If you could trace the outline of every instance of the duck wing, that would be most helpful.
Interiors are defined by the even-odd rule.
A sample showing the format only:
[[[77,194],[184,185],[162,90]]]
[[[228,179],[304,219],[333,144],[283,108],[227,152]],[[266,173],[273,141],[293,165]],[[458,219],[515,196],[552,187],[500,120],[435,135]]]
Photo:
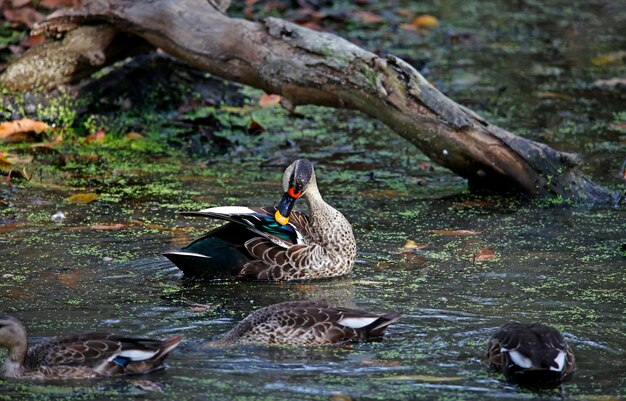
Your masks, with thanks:
[[[70,375],[68,368],[73,367],[80,369],[90,369],[98,374],[107,376],[136,373],[144,373],[159,368],[167,354],[181,342],[183,336],[175,336],[163,341],[159,340],[136,338],[131,338],[105,333],[89,333],[73,336],[56,338],[36,345],[28,351],[26,364],[32,369],[46,367],[52,369],[63,366]]]
[[[246,318],[221,341],[235,343],[254,343],[316,345],[337,343],[347,341],[358,341],[381,337],[387,326],[400,318],[401,313],[377,314],[353,309],[333,307],[322,303],[297,301],[277,304],[258,310]]]
[[[287,247],[298,244],[304,244],[309,236],[309,219],[304,213],[294,211],[291,215],[289,224],[281,225],[275,221],[274,215],[276,211],[276,207],[258,207],[226,206],[224,207],[215,207],[193,212],[184,212],[183,215],[192,216],[200,216],[220,219],[243,225],[249,230],[262,237],[266,238],[280,246]]]

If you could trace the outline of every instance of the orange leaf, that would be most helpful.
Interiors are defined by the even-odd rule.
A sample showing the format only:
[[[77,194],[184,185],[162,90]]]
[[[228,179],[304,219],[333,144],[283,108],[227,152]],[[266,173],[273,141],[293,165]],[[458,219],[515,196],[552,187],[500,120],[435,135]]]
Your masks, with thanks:
[[[468,230],[430,230],[431,233],[447,236],[465,236],[476,235],[481,234],[481,232]]]
[[[84,142],[86,143],[99,142],[104,141],[105,137],[105,133],[102,129],[91,134],[84,138]]]
[[[75,194],[68,197],[66,199],[68,202],[76,204],[86,204],[90,203],[94,201],[98,198],[98,195],[94,193],[78,193],[80,194]]]
[[[437,18],[433,16],[429,15],[420,15],[415,18],[411,21],[411,25],[417,28],[427,28],[425,29],[431,28],[437,25],[438,25],[439,22]]]
[[[282,99],[282,97],[278,95],[274,94],[269,94],[263,93],[265,94],[262,94],[259,100],[259,105],[262,107],[274,106],[279,104]]]
[[[42,43],[45,39],[45,35],[41,34],[40,35],[28,36],[25,38],[20,42],[20,46],[27,48],[33,47],[38,45]]]
[[[476,262],[491,261],[495,256],[495,255],[494,251],[488,248],[484,248],[479,251],[478,254],[474,255],[474,259],[472,259]]]
[[[495,203],[489,202],[487,201],[478,200],[474,201],[467,201],[455,204],[454,206],[457,207],[465,208],[478,207],[486,207],[495,206]]]
[[[357,19],[363,22],[368,23],[383,23],[384,19],[378,15],[368,11],[355,11],[353,14]]]
[[[23,142],[34,138],[33,133],[38,134],[51,128],[48,124],[41,122],[28,119],[22,119],[18,120],[8,121],[0,124],[0,139],[4,140],[4,142]]]

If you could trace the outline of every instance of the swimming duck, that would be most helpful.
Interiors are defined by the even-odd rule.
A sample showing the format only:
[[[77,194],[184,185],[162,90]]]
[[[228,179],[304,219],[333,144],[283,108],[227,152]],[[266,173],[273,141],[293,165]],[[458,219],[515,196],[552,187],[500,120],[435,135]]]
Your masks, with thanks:
[[[339,307],[333,307],[323,303],[303,301],[291,301],[268,306],[255,311],[238,324],[222,338],[207,345],[213,347],[252,344],[260,344],[271,345],[275,344],[308,346],[332,344],[353,341],[364,341],[382,337],[387,326],[395,322],[401,317],[400,313],[375,314],[363,311]]]
[[[35,379],[43,380],[47,379],[58,380],[94,378],[146,373],[161,368],[165,358],[182,340],[183,336],[174,336],[162,341],[158,340],[130,338],[104,333],[92,333],[53,338],[29,348],[25,327],[17,318],[5,315],[0,317],[0,346],[8,349],[8,357],[0,368],[0,377]]]
[[[230,221],[179,250],[169,251],[162,253],[189,276],[228,277],[268,280],[312,279],[341,276],[347,274],[352,270],[356,254],[356,245],[351,225],[342,214],[324,201],[318,189],[314,168],[309,160],[301,159],[292,163],[284,172],[283,181],[284,194],[277,207],[263,207],[253,208],[237,206],[215,207],[183,214],[209,217]],[[292,209],[298,198],[304,198],[309,206],[310,217]]]
[[[488,344],[487,351],[487,357],[490,367],[494,370],[504,373],[506,377],[522,384],[537,386],[556,385],[573,372],[575,367],[575,359],[572,351],[562,335],[557,329],[540,323],[524,324],[513,322],[504,325],[493,335]]]

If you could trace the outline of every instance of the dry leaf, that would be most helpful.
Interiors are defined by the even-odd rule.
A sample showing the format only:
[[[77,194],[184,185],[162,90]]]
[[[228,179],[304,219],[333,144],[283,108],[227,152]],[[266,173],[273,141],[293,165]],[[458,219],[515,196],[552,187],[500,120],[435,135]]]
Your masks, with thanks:
[[[618,51],[605,54],[595,57],[591,61],[593,65],[599,66],[619,62],[626,57],[626,51]]]
[[[547,91],[543,92],[539,91],[541,92],[536,92],[535,94],[538,98],[549,99],[555,99],[567,101],[572,101],[573,97],[562,93]]]
[[[86,204],[90,203],[94,201],[98,198],[98,195],[94,193],[78,193],[80,194],[75,194],[68,197],[66,199],[68,202],[76,204]]]
[[[492,202],[491,202],[479,200],[475,201],[468,201],[454,204],[454,207],[466,208],[477,207],[487,207],[496,206],[496,204]]]
[[[30,48],[38,45],[44,42],[45,38],[45,34],[38,34],[40,35],[27,36],[20,42],[20,46],[24,47],[25,48]]]
[[[491,261],[495,256],[495,255],[494,251],[488,248],[484,248],[479,251],[476,255],[475,254],[473,260],[474,262],[478,262]]]
[[[411,252],[415,250],[418,250],[423,249],[427,247],[426,245],[418,244],[415,241],[411,240],[407,240],[403,247],[401,248],[402,252]]]
[[[444,377],[425,375],[400,375],[396,376],[389,376],[381,378],[376,378],[373,380],[393,381],[400,380],[404,381],[408,380],[413,381],[413,380],[420,381],[435,382],[439,382],[456,381],[464,379],[464,377],[455,376],[449,377],[442,376]]]
[[[437,18],[433,16],[429,15],[420,15],[415,18],[411,21],[411,25],[417,28],[430,28],[436,26],[439,22]]]
[[[71,289],[77,289],[80,280],[85,270],[78,269],[68,273],[62,273],[58,275],[58,280],[67,287]]]
[[[11,0],[11,7],[14,8],[19,8],[30,4],[32,0]]]
[[[597,86],[603,86],[613,88],[617,86],[626,86],[626,78],[613,78],[609,79],[601,79],[594,81],[594,85]]]
[[[0,124],[0,138],[6,142],[9,142],[13,143],[26,141],[30,138],[35,138],[35,134],[39,134],[51,128],[48,124],[30,119],[21,119],[19,120],[8,121]]]
[[[354,17],[359,20],[366,23],[382,23],[386,21],[380,16],[374,13],[367,11],[355,11],[353,14]]]
[[[192,303],[191,306],[191,312],[196,313],[202,313],[210,311],[214,309],[214,305],[206,304]]]
[[[401,366],[401,362],[393,360],[389,361],[385,361],[367,360],[363,360],[362,362],[361,360],[361,364],[369,366]]]
[[[329,401],[352,401],[352,399],[350,396],[343,394],[333,394],[329,396]]]
[[[45,16],[37,11],[30,7],[24,7],[17,9],[5,9],[3,14],[6,20],[12,22],[19,22],[24,24],[30,28],[37,22],[44,19]]]
[[[273,94],[269,94],[263,93],[265,94],[262,94],[259,100],[259,106],[262,107],[266,107],[278,105],[282,99],[283,98],[279,95]]]
[[[156,392],[162,392],[163,390],[163,384],[160,383],[155,381],[152,381],[144,379],[136,379],[131,381],[132,385],[140,389],[145,391]]]
[[[123,229],[128,227],[127,225],[120,223],[116,223],[118,224],[104,225],[95,225],[89,226],[90,229],[95,230],[116,230]]]
[[[137,141],[145,139],[145,138],[142,134],[135,132],[129,132],[123,137],[127,140],[132,141]]]
[[[84,142],[87,143],[100,142],[104,141],[106,135],[104,131],[102,129],[91,134],[84,138]]]
[[[431,230],[429,231],[435,234],[447,236],[463,236],[478,235],[482,233],[478,231],[464,230]]]
[[[51,9],[55,9],[59,8],[70,7],[75,8],[81,6],[81,0],[42,0],[39,4],[40,7]]]
[[[255,120],[252,120],[249,125],[247,129],[247,131],[248,135],[252,135],[254,136],[259,135],[265,131],[265,128]]]

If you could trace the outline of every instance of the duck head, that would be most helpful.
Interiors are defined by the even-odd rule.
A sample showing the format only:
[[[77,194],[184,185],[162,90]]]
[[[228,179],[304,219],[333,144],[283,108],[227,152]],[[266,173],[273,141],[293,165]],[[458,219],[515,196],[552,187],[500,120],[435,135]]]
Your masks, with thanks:
[[[280,201],[275,214],[275,221],[284,226],[288,223],[291,212],[296,201],[306,193],[310,183],[315,182],[315,175],[312,163],[306,159],[299,159],[295,161],[285,170],[283,178],[283,188],[285,193]]]

